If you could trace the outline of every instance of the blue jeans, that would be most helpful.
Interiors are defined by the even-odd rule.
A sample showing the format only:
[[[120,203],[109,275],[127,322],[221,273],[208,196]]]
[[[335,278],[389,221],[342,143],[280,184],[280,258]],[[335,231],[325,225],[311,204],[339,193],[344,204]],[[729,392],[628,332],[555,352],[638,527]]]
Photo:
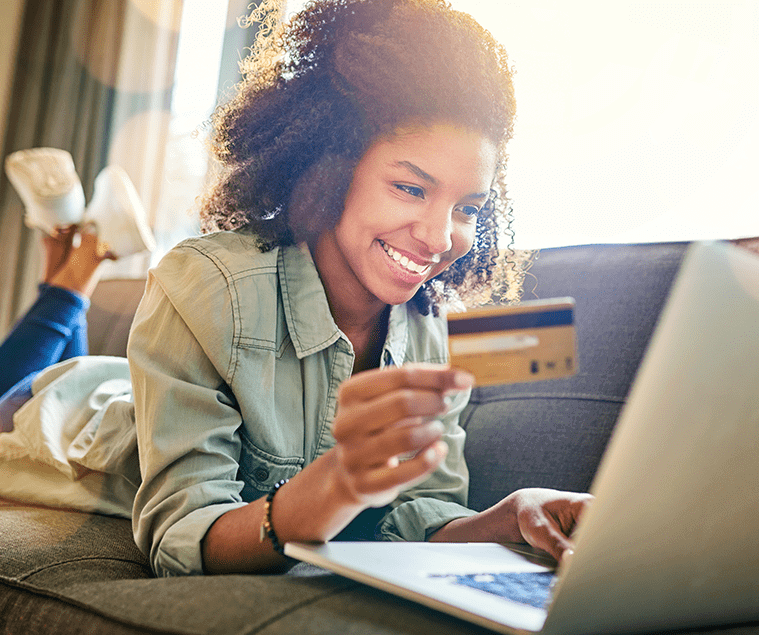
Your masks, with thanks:
[[[10,334],[0,346],[0,431],[12,430],[12,418],[17,409],[31,397],[31,388],[34,378],[47,367],[70,358],[88,354],[86,312],[89,307],[89,300],[79,294],[42,283],[39,287],[39,296],[36,302],[14,327]]]

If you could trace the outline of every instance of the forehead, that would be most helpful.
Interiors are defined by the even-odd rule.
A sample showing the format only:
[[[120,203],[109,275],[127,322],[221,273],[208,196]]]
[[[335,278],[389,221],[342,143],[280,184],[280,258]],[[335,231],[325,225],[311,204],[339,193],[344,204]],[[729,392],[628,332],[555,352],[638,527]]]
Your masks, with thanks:
[[[456,185],[470,193],[488,191],[494,177],[497,160],[497,150],[495,144],[484,134],[447,123],[440,123],[424,126],[411,126],[398,129],[391,135],[379,138],[369,148],[357,166],[357,170],[403,169],[413,165],[442,184]]]

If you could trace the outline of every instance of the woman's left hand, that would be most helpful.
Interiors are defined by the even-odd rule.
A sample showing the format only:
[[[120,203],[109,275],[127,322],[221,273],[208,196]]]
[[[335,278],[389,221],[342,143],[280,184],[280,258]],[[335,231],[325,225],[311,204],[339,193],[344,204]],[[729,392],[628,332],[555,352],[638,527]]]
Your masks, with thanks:
[[[540,488],[528,488],[515,491],[492,507],[474,516],[455,520],[444,526],[433,535],[432,540],[454,542],[527,542],[532,546],[547,552],[558,561],[573,550],[571,535],[580,517],[594,499],[590,494],[569,492]]]
[[[519,532],[516,541],[524,541],[537,548],[547,552],[558,561],[573,551],[573,543],[570,538],[579,519],[594,498],[590,494],[567,492],[541,488],[528,488],[515,491],[498,504],[506,507],[507,523],[514,517]]]

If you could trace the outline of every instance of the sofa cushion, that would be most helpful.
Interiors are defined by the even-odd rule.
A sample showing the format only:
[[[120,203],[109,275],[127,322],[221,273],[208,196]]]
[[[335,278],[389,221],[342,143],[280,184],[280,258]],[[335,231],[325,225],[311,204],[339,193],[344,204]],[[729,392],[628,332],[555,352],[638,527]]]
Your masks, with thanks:
[[[307,564],[299,564],[287,575],[255,575],[204,576],[152,579],[147,561],[133,543],[130,521],[93,514],[28,506],[0,501],[0,632],[19,635],[56,633],[99,634],[165,633],[202,634],[266,633],[270,634],[311,633],[341,633],[403,635],[433,632],[454,635],[482,635],[486,631],[439,613],[364,586]]]
[[[461,421],[467,432],[465,452],[470,472],[470,506],[478,510],[485,509],[516,489],[531,486],[549,487],[573,491],[587,491],[615,423],[684,253],[687,243],[631,245],[594,245],[548,249],[540,252],[525,282],[524,300],[571,296],[577,301],[575,318],[578,346],[578,373],[570,378],[502,386],[480,387],[475,389]]]

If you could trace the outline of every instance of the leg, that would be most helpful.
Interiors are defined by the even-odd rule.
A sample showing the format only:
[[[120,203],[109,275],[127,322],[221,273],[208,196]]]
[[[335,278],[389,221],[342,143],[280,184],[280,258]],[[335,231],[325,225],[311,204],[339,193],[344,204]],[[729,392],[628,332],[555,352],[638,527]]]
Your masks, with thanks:
[[[85,356],[89,354],[88,334],[87,325],[87,320],[83,314],[78,324],[72,326],[72,334],[63,352],[59,361],[63,361],[75,357]]]
[[[105,259],[113,256],[99,252],[97,235],[69,230],[52,237],[44,236],[43,241],[47,254],[45,281],[40,286],[40,295],[37,301],[22,319],[16,325],[9,336],[0,346],[0,395],[4,393],[25,377],[69,357],[86,353],[86,327],[85,316],[89,303],[89,296],[95,287],[99,265]]]
[[[116,258],[112,252],[108,251],[104,244],[99,242],[97,235],[86,226],[82,230],[78,228],[63,240],[69,241],[70,246],[66,253],[64,263],[56,270],[48,270],[45,281],[52,286],[59,287],[82,295],[89,299],[99,279],[99,265],[105,260],[115,260]]]
[[[89,305],[88,299],[67,289],[41,284],[38,300],[16,325],[8,337],[0,346],[0,360],[2,360],[2,370],[0,374],[0,394],[4,394],[22,379],[60,361],[63,353],[72,336],[75,328],[79,327]]]
[[[42,237],[47,256],[44,280],[50,280],[65,264],[73,245],[75,236],[79,241],[81,237],[76,237],[77,226],[71,226],[58,228],[54,236],[46,235]],[[83,313],[77,323],[71,323],[72,334],[64,349],[59,361],[63,361],[74,357],[88,355],[87,322]]]

